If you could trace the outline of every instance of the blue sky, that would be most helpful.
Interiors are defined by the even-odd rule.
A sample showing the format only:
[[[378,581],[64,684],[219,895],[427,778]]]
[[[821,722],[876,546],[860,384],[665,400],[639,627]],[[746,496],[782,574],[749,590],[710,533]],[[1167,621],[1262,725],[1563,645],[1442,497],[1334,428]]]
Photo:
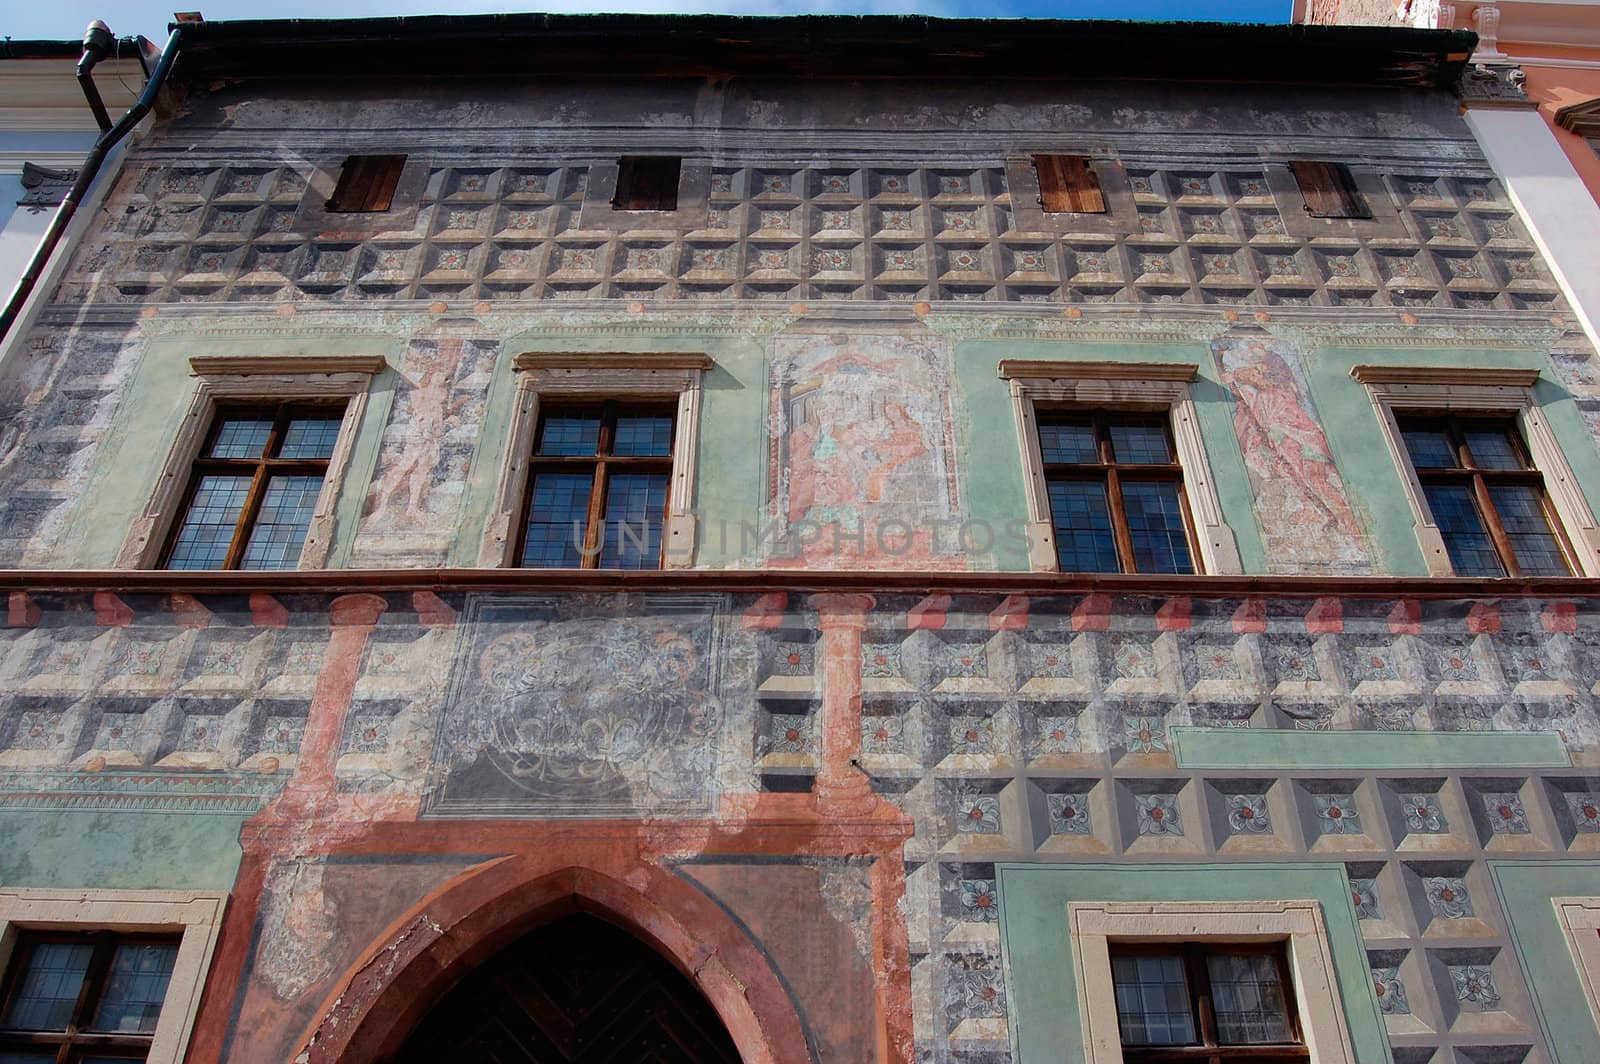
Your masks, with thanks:
[[[598,7],[593,0],[551,0],[515,3],[484,0],[187,0],[211,20],[299,17],[363,17],[410,14],[508,12],[526,10],[576,12],[601,10],[664,13],[710,12],[753,15],[822,14],[924,14],[951,17],[1033,17],[1191,19],[1224,21],[1287,22],[1292,0],[1056,0],[815,0],[612,0]],[[103,18],[117,35],[141,34],[157,41],[164,39],[174,0],[3,0],[0,4],[0,35],[20,39],[77,39],[91,19]]]

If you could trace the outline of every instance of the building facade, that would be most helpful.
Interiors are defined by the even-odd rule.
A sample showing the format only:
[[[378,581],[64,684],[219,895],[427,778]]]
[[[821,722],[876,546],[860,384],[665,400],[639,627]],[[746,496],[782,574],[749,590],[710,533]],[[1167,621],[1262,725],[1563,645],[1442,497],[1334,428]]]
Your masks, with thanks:
[[[1435,29],[531,16],[186,25],[162,121],[135,145],[3,369],[0,552],[9,600],[0,662],[0,1059],[180,1061],[666,1060],[982,1062],[1228,1060],[1438,1064],[1580,1064],[1600,1058],[1599,382],[1585,325],[1460,109],[1471,34]]]

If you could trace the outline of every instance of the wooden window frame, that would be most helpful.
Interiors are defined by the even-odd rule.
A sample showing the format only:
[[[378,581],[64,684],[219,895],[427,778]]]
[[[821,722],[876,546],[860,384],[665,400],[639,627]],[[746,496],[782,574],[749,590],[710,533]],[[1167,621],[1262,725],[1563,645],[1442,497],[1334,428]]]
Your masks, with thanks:
[[[662,554],[655,568],[665,568],[666,526],[672,512],[671,494],[673,462],[671,450],[664,456],[621,456],[613,454],[616,424],[619,416],[664,415],[674,419],[674,439],[676,435],[677,403],[665,399],[598,397],[588,400],[576,397],[544,404],[540,412],[533,451],[528,463],[528,495],[540,472],[582,471],[592,475],[586,518],[585,539],[579,549],[579,568],[592,570],[601,568],[605,549],[605,515],[612,473],[633,471],[665,475],[669,488],[662,512]],[[593,455],[542,455],[537,452],[549,415],[577,409],[596,410],[601,414],[596,450]],[[523,567],[529,516],[524,511],[514,552],[518,567]]]
[[[1030,567],[1035,572],[1059,572],[1047,478],[1038,436],[1038,407],[1145,413],[1166,419],[1187,502],[1191,553],[1196,573],[1215,575],[1243,573],[1235,537],[1224,520],[1190,388],[1199,371],[1195,363],[1003,360],[998,365],[999,376],[1009,382],[1024,469],[1028,515],[1027,532]]]
[[[1537,370],[1480,368],[1356,365],[1349,373],[1367,392],[1411,510],[1418,542],[1431,576],[1455,576],[1443,538],[1434,520],[1399,429],[1398,419],[1415,412],[1507,417],[1515,422],[1534,468],[1543,475],[1544,492],[1556,516],[1577,576],[1600,577],[1600,528],[1536,396]]]
[[[1397,426],[1403,437],[1408,426],[1439,431],[1445,435],[1456,456],[1456,465],[1449,467],[1419,467],[1407,448],[1407,457],[1425,497],[1427,484],[1456,484],[1469,486],[1486,531],[1507,577],[1521,577],[1520,563],[1489,489],[1504,484],[1537,488],[1543,515],[1556,540],[1571,576],[1575,570],[1574,551],[1546,492],[1543,476],[1535,466],[1513,414],[1473,414],[1446,411],[1436,412],[1409,410],[1397,415]],[[1493,469],[1476,465],[1463,434],[1476,426],[1505,431],[1513,441],[1521,467],[1514,469]]]
[[[666,521],[663,532],[662,569],[679,569],[693,566],[697,531],[694,513],[699,415],[703,373],[715,364],[703,353],[606,353],[524,352],[512,360],[516,379],[512,425],[506,441],[494,508],[484,525],[476,563],[483,568],[517,567],[520,563],[532,464],[543,402],[575,403],[614,400],[623,403],[656,402],[676,405]]]
[[[1170,418],[1165,410],[1147,413],[1131,410],[1086,409],[1071,405],[1034,403],[1035,433],[1046,423],[1065,422],[1089,425],[1094,435],[1098,461],[1093,463],[1053,463],[1044,459],[1041,446],[1041,467],[1046,485],[1058,481],[1104,483],[1120,573],[1139,573],[1122,488],[1123,481],[1175,483],[1192,571],[1160,575],[1194,575],[1202,571],[1191,511]],[[1116,457],[1110,433],[1112,425],[1141,425],[1161,428],[1172,460],[1162,464],[1122,462]],[[1051,527],[1055,532],[1055,514],[1051,512]]]
[[[148,1056],[153,1034],[90,1031],[88,1027],[103,997],[115,950],[125,944],[181,944],[181,935],[122,933],[101,929],[69,930],[19,931],[10,961],[0,980],[0,1016],[4,1013],[18,989],[24,963],[32,958],[29,951],[43,944],[81,944],[93,947],[89,964],[66,1028],[61,1031],[0,1028],[0,1052],[12,1051],[42,1053],[56,1049],[55,1064],[70,1064],[85,1055],[99,1052],[115,1054],[137,1052]]]
[[[1357,1064],[1321,903],[1313,898],[1254,901],[1071,902],[1067,905],[1073,967],[1087,1064],[1134,1064],[1143,1050],[1124,1055],[1111,966],[1111,951],[1141,944],[1171,946],[1190,943],[1213,948],[1281,943],[1289,975],[1284,984],[1292,992],[1291,1008],[1307,1060],[1319,1064]],[[1253,1047],[1233,1059],[1282,1057],[1287,1046]],[[1171,1058],[1175,1060],[1208,1060],[1203,1053]]]
[[[1109,944],[1109,956],[1176,954],[1182,958],[1190,997],[1191,1016],[1199,1042],[1191,1046],[1122,1045],[1125,1064],[1219,1064],[1260,1059],[1309,1061],[1310,1057],[1301,1033],[1292,975],[1288,965],[1286,942],[1243,943],[1219,941],[1189,941],[1173,943],[1132,943],[1112,940]],[[1257,953],[1270,952],[1274,958],[1285,999],[1287,1017],[1293,1038],[1292,1042],[1235,1044],[1219,1042],[1207,957],[1212,955]]]
[[[329,463],[328,458],[304,459],[275,457],[290,421],[320,411],[331,412],[337,408],[342,422],[345,403],[338,399],[288,400],[270,404],[227,402],[218,404],[199,451],[191,464],[189,483],[170,526],[157,567],[167,568],[203,477],[214,475],[250,476],[252,483],[235,525],[232,541],[220,569],[240,570],[252,532],[258,521],[268,486],[275,476],[319,476],[326,483]],[[208,455],[226,421],[252,417],[273,422],[261,454],[251,458],[217,458]]]
[[[147,505],[130,526],[114,564],[119,568],[153,568],[161,561],[188,495],[194,463],[202,452],[220,408],[281,402],[344,401],[344,417],[298,564],[302,570],[326,566],[336,524],[335,510],[349,469],[373,379],[387,364],[381,355],[362,356],[197,356],[189,360],[197,385]]]
[[[162,1008],[145,1057],[147,1064],[176,1064],[183,1060],[198,1009],[207,970],[215,951],[228,895],[211,892],[144,890],[81,890],[0,888],[0,972],[6,972],[8,987],[14,953],[22,933],[78,933],[104,931],[128,935],[160,935],[178,938],[178,951]]]
[[[326,202],[325,210],[331,214],[388,213],[393,203],[408,157],[403,154],[348,155],[342,166],[333,192]]]

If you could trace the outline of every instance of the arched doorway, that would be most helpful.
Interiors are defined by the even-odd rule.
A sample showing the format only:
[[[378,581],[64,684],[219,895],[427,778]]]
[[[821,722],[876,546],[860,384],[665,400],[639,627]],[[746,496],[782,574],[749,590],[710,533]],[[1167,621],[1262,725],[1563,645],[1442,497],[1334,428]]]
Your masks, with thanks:
[[[695,985],[652,948],[628,932],[596,916],[581,911],[565,915],[526,934],[467,974],[425,1015],[395,1058],[395,1064],[435,1064],[443,1060],[467,1060],[489,1064],[739,1064],[740,1056],[716,1012]]]

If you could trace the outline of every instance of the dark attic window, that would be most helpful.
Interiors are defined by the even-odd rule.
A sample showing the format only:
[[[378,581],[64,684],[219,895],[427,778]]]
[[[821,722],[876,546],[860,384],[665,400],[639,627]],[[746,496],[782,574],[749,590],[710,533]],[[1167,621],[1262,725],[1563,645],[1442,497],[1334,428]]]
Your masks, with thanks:
[[[619,159],[616,192],[612,200],[612,208],[620,210],[643,211],[676,211],[681,163],[680,157],[659,157],[627,156]]]
[[[1310,216],[1322,218],[1367,219],[1372,217],[1370,209],[1356,187],[1348,168],[1344,164],[1318,161],[1290,161],[1289,166],[1296,180],[1304,200],[1306,210]]]
[[[346,158],[333,194],[326,204],[327,211],[334,213],[369,213],[389,211],[407,157],[403,155],[353,155]]]
[[[1041,206],[1046,213],[1106,213],[1106,205],[1097,174],[1091,167],[1088,157],[1072,155],[1033,155],[1033,163],[1039,182]]]

